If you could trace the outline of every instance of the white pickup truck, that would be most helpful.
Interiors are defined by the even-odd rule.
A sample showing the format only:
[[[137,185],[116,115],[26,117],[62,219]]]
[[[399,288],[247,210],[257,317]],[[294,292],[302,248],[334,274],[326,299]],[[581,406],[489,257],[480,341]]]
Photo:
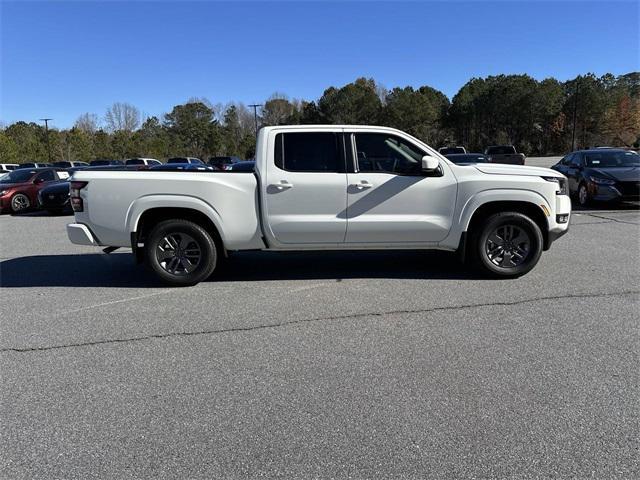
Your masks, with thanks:
[[[66,227],[72,243],[107,247],[106,252],[118,247],[131,247],[137,261],[146,263],[162,280],[173,285],[193,285],[209,277],[229,251],[249,250],[435,249],[459,253],[461,258],[493,276],[515,277],[530,271],[554,240],[568,231],[571,207],[566,178],[551,169],[493,164],[455,165],[418,139],[392,128],[365,126],[306,126],[270,126],[261,129],[257,140],[255,172],[129,171],[77,171],[73,176],[70,193],[76,221]]]

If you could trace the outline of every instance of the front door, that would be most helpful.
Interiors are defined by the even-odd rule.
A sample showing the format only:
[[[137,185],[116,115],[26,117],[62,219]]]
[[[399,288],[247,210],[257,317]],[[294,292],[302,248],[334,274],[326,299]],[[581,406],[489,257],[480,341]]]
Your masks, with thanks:
[[[347,174],[347,243],[387,244],[392,243],[431,243],[443,240],[450,230],[456,201],[457,184],[451,172],[446,165],[441,165],[439,172],[428,176],[421,171],[421,158],[428,153],[407,140],[391,134],[381,133],[355,133],[351,136],[356,154],[356,173]]]

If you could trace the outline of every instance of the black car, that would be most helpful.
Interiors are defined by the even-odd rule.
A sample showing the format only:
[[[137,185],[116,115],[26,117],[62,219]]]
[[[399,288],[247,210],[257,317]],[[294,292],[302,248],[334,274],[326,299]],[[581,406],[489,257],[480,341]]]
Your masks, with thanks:
[[[488,163],[489,161],[488,157],[480,153],[468,153],[466,154],[449,154],[445,155],[447,159],[451,160],[453,163],[461,165],[468,165],[478,163]]]
[[[227,165],[233,164],[244,161],[238,157],[234,156],[218,156],[216,157],[210,157],[208,163],[213,166],[220,170],[224,170]]]
[[[72,211],[69,199],[69,179],[58,181],[41,189],[38,194],[38,205],[40,209],[46,210],[51,214],[60,214],[64,212],[72,212]]]
[[[194,157],[175,157],[167,159],[167,164],[200,164],[200,165],[204,164],[204,162],[198,158]]]
[[[249,160],[247,161],[242,161],[226,165],[224,169],[226,171],[236,171],[253,172],[255,168],[255,160]]]
[[[615,203],[628,200],[640,200],[640,155],[632,151],[612,148],[599,148],[595,149],[583,150],[570,153],[556,164],[552,168],[568,177],[570,195],[576,195],[578,201],[581,206],[587,206],[594,201]]]
[[[204,164],[188,163],[173,163],[169,164],[157,165],[149,167],[149,170],[172,171],[214,171],[216,170],[213,166]]]
[[[93,167],[94,166],[123,166],[124,162],[121,160],[113,160],[102,159],[98,160],[94,160],[89,162],[89,165]]]
[[[67,169],[77,167],[88,166],[90,165],[86,162],[80,161],[61,161],[57,162],[54,162],[53,165],[55,167]]]

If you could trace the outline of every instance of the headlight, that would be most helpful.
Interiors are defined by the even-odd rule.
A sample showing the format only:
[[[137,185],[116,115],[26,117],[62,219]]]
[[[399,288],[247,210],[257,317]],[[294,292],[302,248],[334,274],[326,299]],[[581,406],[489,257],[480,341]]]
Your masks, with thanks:
[[[600,177],[590,176],[588,179],[594,183],[601,185],[614,185],[616,182],[613,180],[605,178]]]
[[[7,194],[8,192],[8,190],[0,190],[0,196],[3,196]]]
[[[560,177],[542,177],[543,179],[547,181],[556,183],[558,186],[558,188],[556,192],[557,195],[568,195],[567,181],[566,178]]]

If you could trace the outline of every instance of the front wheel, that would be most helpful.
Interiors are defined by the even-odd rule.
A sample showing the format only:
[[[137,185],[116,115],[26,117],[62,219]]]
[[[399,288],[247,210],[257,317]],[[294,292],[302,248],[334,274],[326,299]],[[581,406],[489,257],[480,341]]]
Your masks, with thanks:
[[[579,187],[578,192],[578,201],[580,206],[583,207],[587,207],[590,205],[591,201],[590,195],[586,184],[582,183]]]
[[[31,205],[30,199],[26,194],[22,193],[16,193],[11,199],[10,205],[13,213],[20,213],[25,211],[29,209]]]
[[[199,225],[189,221],[176,219],[163,221],[154,227],[145,243],[145,251],[147,264],[162,281],[173,286],[191,286],[205,280],[212,274],[216,267],[218,256],[216,245],[209,233]]]
[[[472,248],[476,263],[483,272],[495,277],[508,278],[518,277],[530,271],[538,262],[543,249],[543,237],[540,228],[532,219],[525,215],[517,212],[503,212],[490,216],[473,236]]]

